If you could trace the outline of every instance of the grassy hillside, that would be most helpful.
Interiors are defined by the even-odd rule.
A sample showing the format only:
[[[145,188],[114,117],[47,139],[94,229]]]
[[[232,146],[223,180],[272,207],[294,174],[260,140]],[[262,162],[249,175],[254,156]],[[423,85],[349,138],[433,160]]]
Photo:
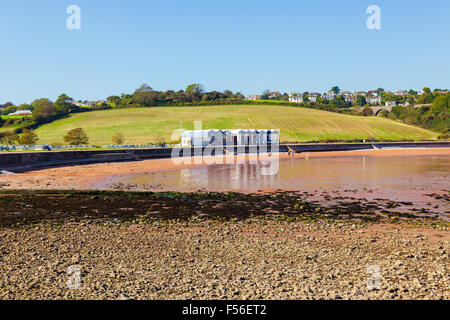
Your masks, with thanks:
[[[63,142],[63,137],[69,130],[79,127],[86,129],[91,144],[103,145],[111,143],[111,137],[118,132],[122,133],[128,143],[139,144],[169,142],[173,131],[180,128],[180,119],[184,129],[193,130],[195,121],[202,121],[204,130],[212,128],[218,129],[249,128],[263,129],[276,128],[281,129],[281,142],[296,142],[331,139],[362,139],[372,137],[379,139],[435,139],[437,135],[433,132],[379,117],[358,117],[323,111],[296,107],[262,105],[258,106],[245,105],[241,106],[226,105],[226,106],[188,107],[164,107],[121,109],[81,113],[42,126],[36,130],[41,143]]]

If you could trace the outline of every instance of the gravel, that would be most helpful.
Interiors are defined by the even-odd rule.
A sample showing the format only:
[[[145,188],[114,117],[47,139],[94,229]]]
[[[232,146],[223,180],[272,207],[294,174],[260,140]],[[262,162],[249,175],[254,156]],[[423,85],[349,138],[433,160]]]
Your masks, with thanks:
[[[121,300],[144,299],[450,299],[448,229],[437,230],[426,227],[386,224],[364,225],[338,222],[291,222],[255,219],[226,221],[204,219],[196,222],[174,220],[134,223],[103,223],[69,222],[56,226],[37,224],[25,228],[0,230],[0,299],[114,299]],[[76,286],[78,275],[81,282]]]

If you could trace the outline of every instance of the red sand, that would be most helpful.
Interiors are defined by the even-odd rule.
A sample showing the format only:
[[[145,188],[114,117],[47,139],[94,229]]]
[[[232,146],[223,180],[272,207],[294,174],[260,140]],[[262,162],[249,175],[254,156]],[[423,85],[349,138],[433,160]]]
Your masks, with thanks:
[[[94,188],[94,186],[103,181],[107,181],[109,177],[126,174],[133,174],[152,171],[176,170],[207,164],[183,164],[179,165],[173,162],[172,159],[156,159],[137,162],[129,162],[107,163],[66,167],[61,167],[41,170],[6,176],[0,176],[0,189],[46,189],[50,190],[67,189],[74,189],[78,190]],[[402,149],[347,151],[329,152],[305,153],[296,154],[295,158],[315,158],[340,157],[364,155],[368,157],[382,157],[424,155],[450,155],[450,148],[433,148],[431,149],[421,148],[419,149]],[[235,160],[242,160],[250,156],[245,156],[235,157]],[[279,154],[280,158],[287,158],[287,154]]]

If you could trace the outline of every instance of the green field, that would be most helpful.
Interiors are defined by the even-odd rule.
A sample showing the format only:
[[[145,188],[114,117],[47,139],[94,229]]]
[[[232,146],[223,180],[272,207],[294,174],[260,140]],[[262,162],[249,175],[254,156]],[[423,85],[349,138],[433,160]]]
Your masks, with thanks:
[[[395,140],[406,139],[422,140],[427,139],[436,139],[437,134],[427,130],[379,117],[368,117],[352,116],[312,109],[296,107],[262,105],[258,106],[247,105],[239,106],[227,105],[225,106],[178,107],[162,107],[119,109],[81,113],[41,126],[36,131],[41,143],[63,142],[63,137],[69,130],[80,127],[85,129],[89,137],[90,144],[100,145],[111,144],[111,137],[118,132],[122,133],[125,137],[126,143],[133,144],[159,143],[165,141],[170,143],[173,130],[180,129],[180,120],[184,129],[190,130],[194,129],[194,121],[202,121],[204,129],[227,129],[244,128],[267,129],[276,128],[281,130],[281,142],[300,142],[331,139],[367,139],[371,137],[378,139],[391,139]]]

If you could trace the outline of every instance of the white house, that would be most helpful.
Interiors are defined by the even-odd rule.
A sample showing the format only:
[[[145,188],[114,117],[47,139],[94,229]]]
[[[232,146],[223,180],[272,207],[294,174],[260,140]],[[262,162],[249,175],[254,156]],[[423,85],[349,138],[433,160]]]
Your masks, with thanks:
[[[401,96],[405,96],[409,93],[405,90],[397,90],[395,94]]]
[[[397,105],[396,101],[386,101],[385,103],[385,107],[386,106],[392,107]]]
[[[344,98],[348,98],[352,96],[352,92],[348,91],[342,91],[341,94]]]
[[[333,90],[332,92],[331,90],[327,92],[324,96],[325,99],[328,100],[332,100],[336,98],[337,96],[337,95]]]
[[[353,103],[355,100],[356,102],[356,98],[357,97],[349,96],[344,98],[347,103]]]
[[[310,93],[308,97],[311,102],[317,102],[317,98],[319,95],[319,93]]]
[[[367,98],[367,102],[370,104],[375,104],[379,105],[381,102],[381,97],[377,97],[371,96]]]
[[[29,110],[17,110],[17,111],[13,113],[10,113],[7,115],[12,116],[17,116],[32,115],[32,112]]]
[[[279,144],[279,130],[275,129],[263,129],[259,130],[253,129],[213,130],[201,130],[185,131],[182,136],[181,146],[186,147],[198,147],[215,146],[238,145],[242,146],[253,145],[258,145]]]
[[[302,94],[298,94],[299,93],[295,94],[289,94],[289,101],[291,102],[298,103],[302,103],[303,101],[303,99]]]

